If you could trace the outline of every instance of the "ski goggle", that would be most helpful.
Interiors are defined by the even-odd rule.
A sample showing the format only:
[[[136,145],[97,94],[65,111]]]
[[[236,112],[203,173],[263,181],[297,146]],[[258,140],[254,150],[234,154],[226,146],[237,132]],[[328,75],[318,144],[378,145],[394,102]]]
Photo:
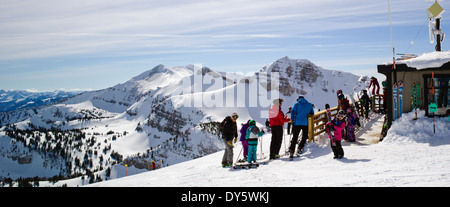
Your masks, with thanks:
[[[237,115],[232,116],[233,119],[238,119],[239,116]]]

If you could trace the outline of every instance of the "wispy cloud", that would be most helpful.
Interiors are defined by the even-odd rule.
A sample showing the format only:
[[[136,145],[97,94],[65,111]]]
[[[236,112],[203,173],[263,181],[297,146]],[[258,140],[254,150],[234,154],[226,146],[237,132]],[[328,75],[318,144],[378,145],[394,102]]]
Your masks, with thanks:
[[[308,54],[307,58],[324,55],[325,50],[338,50],[342,53],[349,52],[352,43],[341,41],[342,35],[354,35],[345,32],[336,34],[341,31],[383,27],[387,27],[387,1],[371,0],[360,1],[356,0],[320,0],[316,1],[304,0],[167,0],[126,0],[116,1],[106,0],[84,1],[58,0],[2,0],[0,7],[0,72],[7,70],[20,70],[22,76],[25,69],[35,72],[37,65],[30,64],[39,61],[60,61],[69,65],[76,57],[90,58],[91,64],[96,67],[104,63],[94,62],[94,58],[109,58],[115,60],[119,57],[124,57],[119,61],[144,61],[144,58],[125,59],[136,56],[144,57],[151,62],[155,61],[180,59],[190,61],[203,61],[215,53],[217,60],[224,55],[236,54],[237,59],[242,59],[244,53],[257,59],[258,63],[243,63],[243,65],[267,64],[275,58],[293,54]],[[408,1],[404,0],[391,0],[392,21],[394,25],[422,25],[425,17],[425,8],[430,4],[421,0]],[[441,1],[443,8],[450,8],[450,1]],[[71,71],[76,70],[80,71],[80,67],[72,67]],[[63,78],[63,74],[56,72],[57,76]],[[315,55],[310,49],[318,51]],[[202,58],[195,59],[191,56]]]
[[[178,48],[212,44],[219,48],[231,41],[238,41],[243,39],[286,38],[290,37],[309,38],[324,38],[316,34],[325,31],[365,27],[374,27],[386,24],[386,2],[372,0],[368,1],[305,1],[291,0],[269,1],[232,0],[226,1],[155,1],[131,0],[115,2],[103,0],[95,1],[68,1],[64,0],[28,1],[3,0],[0,9],[1,29],[0,34],[0,60],[47,57],[80,54],[100,53],[106,51],[114,51],[129,50],[136,48],[165,50],[165,48]],[[414,3],[406,8],[410,10],[423,9],[421,4]],[[404,7],[394,7],[394,11],[401,13]]]

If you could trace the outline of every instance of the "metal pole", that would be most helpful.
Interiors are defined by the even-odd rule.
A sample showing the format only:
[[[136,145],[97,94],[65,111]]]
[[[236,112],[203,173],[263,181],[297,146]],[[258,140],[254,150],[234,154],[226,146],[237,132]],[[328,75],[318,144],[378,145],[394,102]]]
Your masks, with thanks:
[[[441,36],[440,32],[439,32],[436,37],[437,41],[436,42],[436,51],[441,51]],[[440,18],[436,18],[436,26],[435,26],[437,31],[440,31]]]

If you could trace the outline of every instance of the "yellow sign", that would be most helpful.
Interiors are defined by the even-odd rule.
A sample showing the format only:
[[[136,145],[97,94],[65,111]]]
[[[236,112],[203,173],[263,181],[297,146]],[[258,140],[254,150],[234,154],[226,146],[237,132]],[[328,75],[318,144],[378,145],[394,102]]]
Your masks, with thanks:
[[[445,10],[436,2],[438,1],[435,1],[435,2],[432,6],[427,9],[428,18],[436,18],[440,16]]]

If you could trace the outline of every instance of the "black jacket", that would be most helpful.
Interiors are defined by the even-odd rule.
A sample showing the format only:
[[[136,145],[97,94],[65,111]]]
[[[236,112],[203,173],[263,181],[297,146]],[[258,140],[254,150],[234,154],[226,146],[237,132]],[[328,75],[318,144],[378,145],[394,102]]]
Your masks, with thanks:
[[[232,140],[233,138],[237,138],[238,136],[237,130],[237,126],[236,122],[233,122],[232,118],[229,116],[227,116],[222,122],[221,124],[222,138],[228,141]]]

